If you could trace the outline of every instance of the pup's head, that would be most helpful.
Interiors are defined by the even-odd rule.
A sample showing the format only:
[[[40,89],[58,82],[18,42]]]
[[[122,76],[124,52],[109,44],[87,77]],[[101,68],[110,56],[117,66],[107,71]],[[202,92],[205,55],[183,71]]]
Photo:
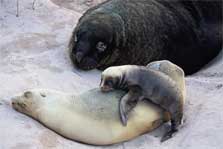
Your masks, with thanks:
[[[125,86],[124,85],[125,74],[124,74],[122,69],[121,66],[117,66],[115,67],[110,67],[104,70],[101,75],[100,89],[105,92],[110,91],[114,89],[119,89]]]
[[[84,16],[80,19],[77,25],[74,30],[72,37],[70,41],[69,46],[71,57],[73,61],[77,67],[84,70],[88,70],[100,67],[100,62],[104,61],[111,58],[112,53],[115,51],[116,47],[120,44],[118,35],[121,34],[119,30],[120,26],[118,23],[119,22],[116,17],[116,16],[111,15],[102,13],[98,13],[96,14]]]

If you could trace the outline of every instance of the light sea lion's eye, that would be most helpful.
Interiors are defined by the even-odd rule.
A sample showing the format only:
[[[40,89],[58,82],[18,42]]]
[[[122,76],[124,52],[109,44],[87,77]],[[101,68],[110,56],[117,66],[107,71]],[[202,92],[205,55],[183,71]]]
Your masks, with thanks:
[[[32,92],[28,91],[27,90],[24,94],[24,97],[28,98],[32,97]]]
[[[47,96],[43,93],[41,93],[39,94],[43,97],[45,97]]]
[[[100,41],[100,42],[97,43],[96,47],[99,52],[104,52],[106,50],[107,46],[105,43]]]

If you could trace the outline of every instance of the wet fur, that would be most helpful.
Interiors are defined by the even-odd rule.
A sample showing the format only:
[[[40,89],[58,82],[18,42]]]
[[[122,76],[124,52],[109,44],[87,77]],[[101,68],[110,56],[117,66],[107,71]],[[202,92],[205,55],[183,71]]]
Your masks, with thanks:
[[[101,4],[88,10],[80,19],[72,35],[69,46],[71,58],[76,65],[80,68],[85,68],[79,64],[75,63],[75,49],[74,36],[77,30],[82,29],[84,22],[90,25],[84,30],[89,31],[91,21],[93,20],[100,23],[102,18],[104,22],[108,26],[103,26],[103,23],[100,27],[108,30],[112,29],[113,35],[113,41],[109,46],[110,48],[101,59],[94,59],[90,53],[89,57],[96,63],[93,68],[105,69],[109,66],[129,64],[141,65],[145,65],[152,61],[157,60],[167,59],[183,68],[186,74],[191,74],[197,71],[217,55],[222,48],[222,1],[217,1],[201,0],[203,1],[163,0],[109,0]],[[94,28],[95,32],[100,28]]]

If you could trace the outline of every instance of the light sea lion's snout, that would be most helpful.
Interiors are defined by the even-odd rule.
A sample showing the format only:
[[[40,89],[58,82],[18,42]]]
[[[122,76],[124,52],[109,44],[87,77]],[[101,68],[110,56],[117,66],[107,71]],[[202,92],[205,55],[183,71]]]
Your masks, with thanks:
[[[21,100],[23,99],[19,96],[15,96],[17,97],[14,97],[10,100],[12,101],[11,104],[13,108],[17,111],[24,113],[28,110],[28,106],[26,102],[23,101],[25,100]]]
[[[13,97],[11,100],[11,104],[14,109],[18,111],[19,111],[18,108],[18,103],[17,98]]]
[[[33,95],[34,93],[30,91],[28,91],[24,92],[24,93],[17,96],[11,98],[11,104],[12,106],[15,110],[25,114],[32,115],[34,110],[32,109],[36,109],[37,106],[37,102],[35,102],[35,98],[33,98]]]

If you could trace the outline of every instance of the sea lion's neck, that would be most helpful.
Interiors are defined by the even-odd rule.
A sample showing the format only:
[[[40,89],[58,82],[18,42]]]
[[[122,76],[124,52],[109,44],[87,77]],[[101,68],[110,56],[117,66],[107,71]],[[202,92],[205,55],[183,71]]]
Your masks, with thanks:
[[[118,88],[126,90],[124,89],[127,89],[128,85],[127,84],[126,75],[124,72],[120,77],[117,87],[118,85]]]

